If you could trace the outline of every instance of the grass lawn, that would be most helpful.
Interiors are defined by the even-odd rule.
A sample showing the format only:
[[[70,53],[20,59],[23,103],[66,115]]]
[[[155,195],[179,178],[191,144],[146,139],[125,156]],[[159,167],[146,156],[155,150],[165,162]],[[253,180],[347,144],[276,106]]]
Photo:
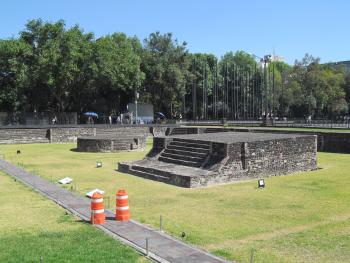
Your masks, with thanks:
[[[56,181],[67,176],[74,178],[77,190],[82,194],[94,188],[106,190],[106,197],[110,197],[110,207],[114,208],[114,194],[120,188],[124,188],[128,191],[132,218],[141,222],[155,227],[159,226],[159,215],[163,216],[164,231],[178,237],[182,231],[186,232],[185,241],[199,246],[217,255],[243,262],[249,262],[252,250],[254,250],[254,262],[350,262],[350,155],[342,154],[318,153],[319,170],[310,172],[299,173],[292,176],[271,177],[265,180],[267,187],[262,190],[258,189],[256,180],[232,184],[221,185],[200,189],[185,189],[132,176],[114,171],[117,162],[144,158],[145,152],[101,153],[80,153],[70,150],[75,148],[76,144],[34,144],[30,145],[11,145],[1,146],[0,150],[8,161],[21,165],[45,178]],[[96,161],[103,161],[103,168],[95,168]],[[22,154],[16,155],[17,148],[21,150]],[[18,216],[22,215],[22,211],[18,211]],[[148,144],[148,150],[152,145]]]
[[[0,191],[1,195],[0,212],[0,262],[40,262],[40,257],[42,257],[44,262],[145,262],[145,259],[138,254],[132,249],[123,245],[95,228],[81,221],[69,214],[66,214],[64,209],[25,186],[19,182],[15,182],[11,177],[0,173]]]

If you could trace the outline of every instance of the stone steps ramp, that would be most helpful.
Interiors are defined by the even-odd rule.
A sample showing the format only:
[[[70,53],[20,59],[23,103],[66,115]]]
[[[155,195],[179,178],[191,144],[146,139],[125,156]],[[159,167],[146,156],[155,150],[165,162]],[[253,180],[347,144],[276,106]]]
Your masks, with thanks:
[[[202,187],[208,176],[211,177],[214,173],[208,170],[205,170],[197,167],[191,166],[178,165],[173,163],[160,161],[156,160],[144,160],[146,159],[138,161],[118,163],[118,171],[127,173],[147,179],[174,185],[187,188],[196,187]]]
[[[199,141],[187,139],[178,138],[174,138],[167,146],[158,159],[159,161],[181,165],[195,167],[201,167],[204,163],[206,159],[210,152],[210,142],[204,141]]]

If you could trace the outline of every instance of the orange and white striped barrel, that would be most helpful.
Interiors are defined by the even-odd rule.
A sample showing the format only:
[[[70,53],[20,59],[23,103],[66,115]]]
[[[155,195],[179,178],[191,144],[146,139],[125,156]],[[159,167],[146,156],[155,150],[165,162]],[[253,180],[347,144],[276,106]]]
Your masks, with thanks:
[[[127,192],[123,189],[122,189],[118,191],[116,195],[116,220],[119,221],[129,221],[130,217],[128,200],[128,196]]]
[[[91,224],[103,224],[105,221],[104,205],[103,200],[103,195],[97,192],[96,192],[92,195],[91,202]]]

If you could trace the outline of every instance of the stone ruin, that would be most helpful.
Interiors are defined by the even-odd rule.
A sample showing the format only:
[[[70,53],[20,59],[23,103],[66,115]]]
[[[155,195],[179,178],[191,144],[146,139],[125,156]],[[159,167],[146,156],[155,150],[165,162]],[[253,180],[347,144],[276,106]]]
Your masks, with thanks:
[[[149,179],[187,188],[201,187],[209,185],[270,176],[284,175],[297,172],[317,169],[317,136],[313,135],[234,132],[221,132],[219,133],[210,133],[164,136],[153,138],[153,148],[144,160],[129,162],[122,162],[118,164],[119,171]]]
[[[116,152],[121,151],[142,150],[146,147],[146,143],[147,137],[150,135],[148,127],[136,129],[133,127],[118,127],[120,128],[108,129],[96,129],[96,133],[95,136],[83,136],[77,138],[77,151],[84,152]]]

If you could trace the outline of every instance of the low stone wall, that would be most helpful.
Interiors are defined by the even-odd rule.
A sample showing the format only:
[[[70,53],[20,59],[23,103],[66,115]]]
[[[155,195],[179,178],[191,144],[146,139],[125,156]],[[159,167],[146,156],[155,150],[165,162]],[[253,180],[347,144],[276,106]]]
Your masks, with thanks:
[[[0,132],[0,144],[16,144],[37,143],[48,143],[49,141],[50,135],[47,129],[16,129],[8,128],[6,129],[1,129]]]
[[[90,126],[86,125],[62,126],[56,125],[58,126],[43,126],[39,128],[32,128],[22,127],[10,128],[6,127],[0,128],[0,144],[12,144],[19,143],[17,144],[36,143],[59,143],[76,142],[78,137],[92,136],[117,137],[126,137],[130,136],[137,137],[164,136],[169,128],[165,126],[127,126],[105,125],[100,125]]]
[[[228,132],[230,131],[239,132],[268,133],[285,134],[294,134],[313,135],[317,135],[317,150],[321,152],[346,153],[350,153],[350,133],[325,132],[307,131],[294,131],[282,130],[266,129],[244,128],[192,128],[181,127],[181,134],[198,134],[205,133]],[[177,133],[178,128],[172,128],[169,134],[172,135]],[[187,131],[184,130],[187,129]]]
[[[144,149],[146,146],[146,137],[119,138],[113,137],[115,138],[109,138],[98,136],[91,137],[84,137],[78,138],[77,143],[77,150],[81,152],[111,152],[126,151]]]
[[[113,137],[117,137],[115,136],[121,137],[132,136],[141,137],[145,137],[152,136],[151,132],[150,131],[150,127],[145,126],[132,127],[134,126],[117,126],[109,125],[111,126],[100,127],[96,127],[96,136]]]
[[[72,142],[76,142],[78,137],[89,136],[95,136],[96,134],[96,128],[88,127],[84,127],[80,128],[53,128],[48,130],[50,135],[50,139],[49,137],[51,143],[59,143]]]

